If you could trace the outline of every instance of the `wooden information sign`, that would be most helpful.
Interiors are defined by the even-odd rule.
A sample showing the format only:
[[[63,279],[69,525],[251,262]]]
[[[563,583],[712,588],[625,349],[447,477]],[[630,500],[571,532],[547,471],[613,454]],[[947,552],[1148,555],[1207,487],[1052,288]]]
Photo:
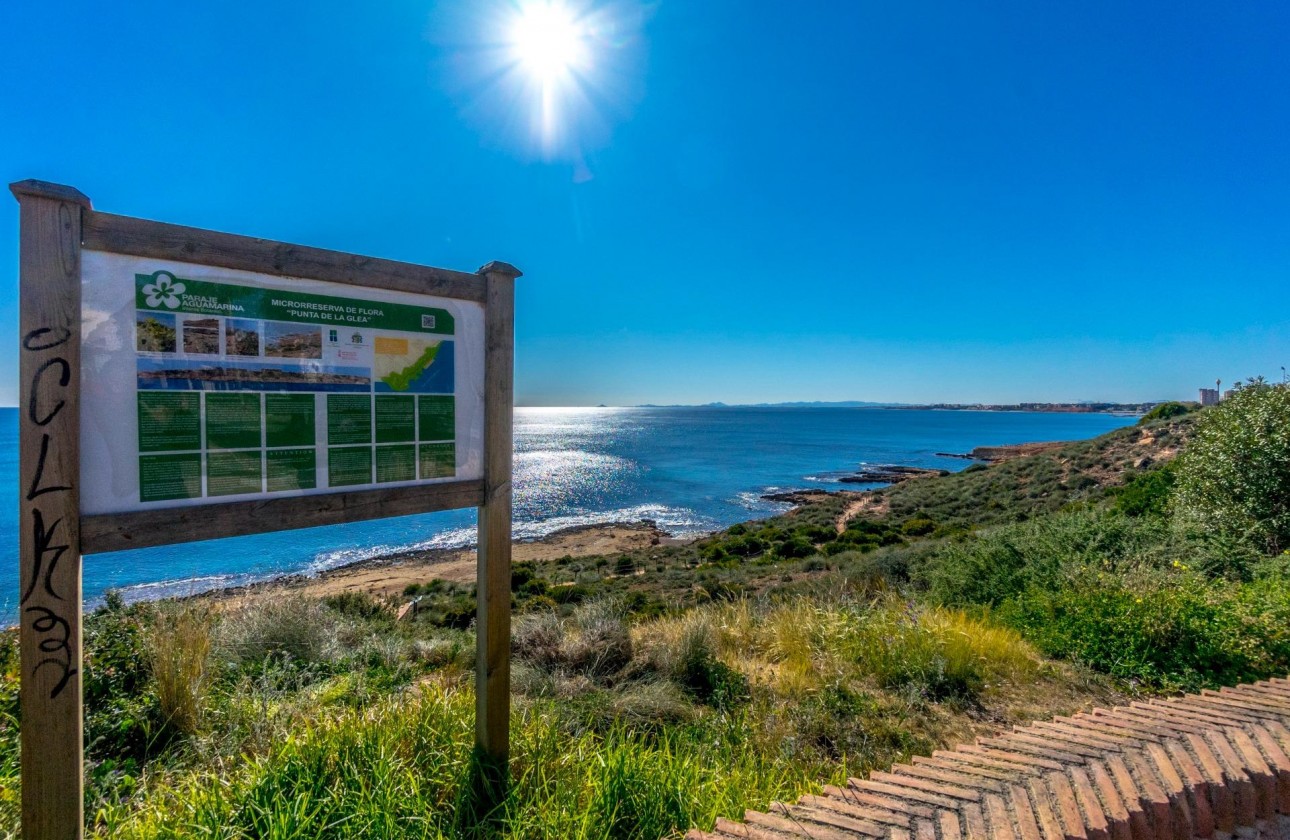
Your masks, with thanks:
[[[20,205],[20,586],[22,819],[24,838],[72,838],[83,833],[82,555],[467,507],[478,507],[477,755],[492,782],[504,777],[508,757],[514,282],[520,271],[495,261],[473,274],[371,258],[100,213],[74,188],[25,180],[10,186]]]

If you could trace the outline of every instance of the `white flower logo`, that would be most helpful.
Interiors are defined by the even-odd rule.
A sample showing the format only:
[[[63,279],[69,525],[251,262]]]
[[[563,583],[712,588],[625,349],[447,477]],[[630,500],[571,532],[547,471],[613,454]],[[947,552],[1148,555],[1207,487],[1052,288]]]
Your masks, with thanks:
[[[161,306],[171,309],[178,309],[180,302],[179,295],[183,294],[186,288],[184,284],[177,281],[173,274],[166,272],[157,272],[152,283],[145,284],[142,288],[147,306],[154,308]]]

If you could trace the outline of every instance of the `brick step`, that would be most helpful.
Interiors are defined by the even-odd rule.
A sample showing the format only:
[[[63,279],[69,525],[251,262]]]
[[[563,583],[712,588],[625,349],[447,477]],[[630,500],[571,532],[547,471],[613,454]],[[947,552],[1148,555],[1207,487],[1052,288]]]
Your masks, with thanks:
[[[821,795],[804,796],[795,804],[774,803],[766,813],[747,811],[741,823],[719,818],[712,831],[690,830],[686,840],[787,840],[800,837],[818,840],[1208,840],[1237,837],[1247,840],[1290,840],[1290,679],[1275,680],[1057,718],[1025,726],[948,751],[940,750],[840,787],[824,786]]]

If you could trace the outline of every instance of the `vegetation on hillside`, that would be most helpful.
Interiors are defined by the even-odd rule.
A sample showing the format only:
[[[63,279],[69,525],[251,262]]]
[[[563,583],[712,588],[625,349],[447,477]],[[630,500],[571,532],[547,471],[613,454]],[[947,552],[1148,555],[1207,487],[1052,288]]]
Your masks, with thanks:
[[[1251,380],[1208,416],[1198,429],[1195,439],[1180,461],[1179,511],[1209,531],[1225,534],[1234,539],[1251,542],[1271,554],[1290,548],[1290,388],[1271,386],[1261,380]]]
[[[474,594],[469,587],[431,580],[407,590],[421,605],[412,620],[395,621],[393,605],[354,594],[318,601],[280,597],[215,608],[202,601],[125,606],[116,598],[86,621],[89,788],[86,817],[103,837],[662,838],[868,771],[1011,722],[1066,712],[1130,695],[1219,685],[1290,672],[1290,566],[1284,519],[1290,391],[1253,383],[1220,407],[1161,416],[1089,441],[948,476],[914,479],[873,493],[818,495],[784,515],[736,526],[691,544],[514,567],[514,784],[499,811],[480,815],[470,794]],[[0,649],[0,819],[13,827],[17,814],[16,652],[12,635]]]
[[[891,595],[856,588],[776,599],[742,599],[646,620],[633,620],[622,598],[592,599],[565,613],[531,612],[517,621],[514,636],[514,787],[501,812],[481,819],[470,801],[473,640],[465,631],[394,622],[389,611],[361,595],[320,602],[297,599],[262,600],[235,612],[216,612],[197,604],[122,605],[117,600],[91,618],[87,685],[90,788],[87,815],[98,836],[137,838],[205,836],[222,838],[353,837],[665,837],[674,831],[864,772],[970,735],[981,718],[1002,721],[1029,717],[1036,708],[1070,711],[1108,692],[1074,671],[1049,665],[1014,632],[954,610],[915,605]],[[15,661],[9,649],[3,695],[5,776],[16,779]],[[17,788],[6,783],[1,801],[10,826],[16,821]],[[175,669],[175,662],[201,662],[201,672]]]
[[[1158,404],[1141,416],[1138,421],[1138,425],[1145,425],[1154,421],[1171,419],[1182,416],[1196,410],[1199,406],[1194,403],[1185,403],[1173,401]]]

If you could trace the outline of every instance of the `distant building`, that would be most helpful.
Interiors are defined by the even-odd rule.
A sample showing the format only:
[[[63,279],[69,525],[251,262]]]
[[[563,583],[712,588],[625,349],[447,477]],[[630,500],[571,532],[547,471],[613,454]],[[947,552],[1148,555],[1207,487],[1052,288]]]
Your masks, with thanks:
[[[1217,389],[1203,388],[1199,388],[1199,401],[1202,406],[1213,406],[1218,404],[1219,400],[1219,392]]]
[[[1223,394],[1222,400],[1226,400],[1229,399],[1235,395],[1236,391],[1235,389],[1227,389]]]

